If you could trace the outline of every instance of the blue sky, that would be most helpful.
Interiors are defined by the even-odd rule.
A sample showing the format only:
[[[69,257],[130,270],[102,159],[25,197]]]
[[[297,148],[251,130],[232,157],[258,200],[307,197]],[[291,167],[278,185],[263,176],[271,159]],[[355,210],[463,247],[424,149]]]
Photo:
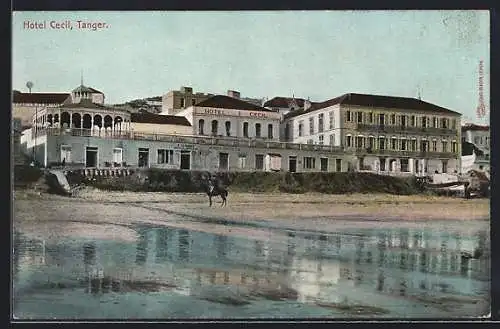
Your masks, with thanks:
[[[296,96],[321,101],[349,92],[417,97],[419,88],[422,99],[460,112],[474,120],[478,99],[478,62],[483,59],[485,70],[485,101],[489,105],[489,11],[273,11],[227,12],[88,12],[13,12],[13,88],[24,91],[27,80],[34,81],[33,92],[67,92],[79,85],[82,70],[85,84],[104,92],[108,103],[119,103],[133,99],[160,95],[183,86],[191,86],[195,91],[225,94],[228,89],[239,90],[244,97]],[[77,20],[106,23],[108,27],[95,31],[77,28]],[[62,22],[70,20],[73,30],[50,29],[50,21]],[[25,21],[47,23],[46,29],[30,30],[23,27]]]

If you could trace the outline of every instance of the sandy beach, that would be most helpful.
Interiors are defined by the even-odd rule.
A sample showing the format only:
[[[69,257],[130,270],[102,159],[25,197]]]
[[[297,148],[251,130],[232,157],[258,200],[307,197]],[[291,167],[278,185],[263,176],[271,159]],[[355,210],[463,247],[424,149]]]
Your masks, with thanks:
[[[268,228],[278,228],[330,232],[351,227],[360,228],[375,228],[401,226],[408,227],[432,226],[437,229],[450,226],[455,230],[473,230],[489,226],[489,199],[466,199],[429,196],[401,196],[381,194],[328,195],[322,194],[264,194],[234,193],[229,196],[227,207],[220,207],[220,199],[216,197],[214,205],[210,208],[205,194],[114,192],[86,189],[76,199],[46,194],[37,195],[27,191],[16,191],[14,195],[14,229],[20,229],[27,234],[41,235],[47,238],[57,238],[62,235],[96,236],[123,239],[129,241],[135,239],[133,231],[126,228],[131,225],[143,223],[155,225],[165,225],[215,233],[268,238]]]

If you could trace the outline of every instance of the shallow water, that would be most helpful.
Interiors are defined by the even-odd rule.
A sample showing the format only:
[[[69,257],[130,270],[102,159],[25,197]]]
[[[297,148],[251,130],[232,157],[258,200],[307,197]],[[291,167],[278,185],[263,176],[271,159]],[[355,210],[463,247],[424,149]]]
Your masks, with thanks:
[[[14,233],[14,270],[13,311],[16,319],[139,319],[236,318],[354,318],[360,317],[409,318],[475,317],[488,314],[490,283],[489,232],[483,231],[469,236],[426,229],[345,230],[330,234],[319,234],[272,230],[266,240],[219,235],[183,229],[142,225],[134,227],[137,238],[135,242],[109,240],[60,238],[57,242],[29,238],[21,232]]]

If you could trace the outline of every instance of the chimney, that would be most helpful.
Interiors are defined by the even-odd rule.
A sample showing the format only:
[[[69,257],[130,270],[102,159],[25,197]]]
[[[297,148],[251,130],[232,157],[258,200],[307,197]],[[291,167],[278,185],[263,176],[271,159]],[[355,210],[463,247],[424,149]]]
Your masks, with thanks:
[[[227,96],[238,99],[240,98],[240,92],[232,90],[228,90],[227,92]]]

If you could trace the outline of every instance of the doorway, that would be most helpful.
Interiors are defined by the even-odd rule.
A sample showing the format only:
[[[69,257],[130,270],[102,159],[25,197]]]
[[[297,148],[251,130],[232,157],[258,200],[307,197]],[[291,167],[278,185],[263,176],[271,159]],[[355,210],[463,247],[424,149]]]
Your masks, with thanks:
[[[147,148],[139,148],[138,155],[138,166],[141,167],[149,167],[149,149]]]
[[[292,172],[296,172],[297,166],[297,157],[295,156],[289,156],[289,171]]]
[[[180,160],[180,169],[185,170],[190,170],[191,164],[191,152],[189,151],[181,151]]]
[[[219,153],[219,169],[222,170],[229,170],[229,154],[227,153],[221,153],[223,152]]]
[[[86,147],[86,151],[85,166],[87,167],[96,168],[98,163],[98,148],[96,147]]]
[[[320,158],[320,170],[323,171],[328,171],[328,158]]]

